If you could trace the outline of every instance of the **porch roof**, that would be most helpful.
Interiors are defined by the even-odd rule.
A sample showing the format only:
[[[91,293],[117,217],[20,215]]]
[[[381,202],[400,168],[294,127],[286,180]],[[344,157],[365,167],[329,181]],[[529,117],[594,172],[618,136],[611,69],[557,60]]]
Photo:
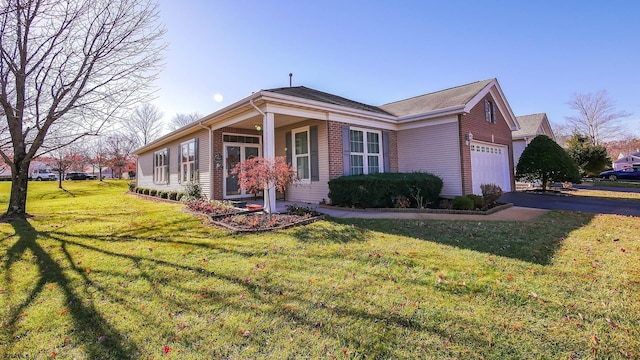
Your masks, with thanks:
[[[392,115],[392,114],[376,106],[366,104],[355,101],[336,95],[309,88],[302,86],[297,86],[295,87],[286,87],[263,90],[266,91],[316,101],[341,106],[358,110],[362,110],[387,115]]]

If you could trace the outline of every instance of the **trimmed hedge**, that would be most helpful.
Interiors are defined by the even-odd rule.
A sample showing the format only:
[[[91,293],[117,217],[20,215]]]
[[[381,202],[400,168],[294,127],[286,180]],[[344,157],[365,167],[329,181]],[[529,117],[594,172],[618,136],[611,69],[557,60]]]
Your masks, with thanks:
[[[455,196],[452,202],[452,205],[453,209],[458,210],[473,210],[475,206],[474,205],[474,200],[471,198],[467,196]]]
[[[393,208],[395,200],[398,196],[404,196],[411,200],[411,207],[418,207],[437,202],[443,186],[442,179],[430,173],[418,172],[411,173],[384,173],[364,175],[343,176],[329,181],[329,195],[332,205],[368,208]]]

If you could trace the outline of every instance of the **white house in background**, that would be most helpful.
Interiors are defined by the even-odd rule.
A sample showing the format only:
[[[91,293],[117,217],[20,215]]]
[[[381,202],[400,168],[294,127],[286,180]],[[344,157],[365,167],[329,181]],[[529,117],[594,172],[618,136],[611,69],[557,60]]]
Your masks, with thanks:
[[[269,158],[284,156],[297,170],[300,181],[282,194],[286,200],[313,203],[328,201],[328,181],[344,175],[395,172],[427,171],[439,176],[444,180],[443,196],[449,197],[472,193],[480,194],[480,184],[493,183],[500,185],[504,191],[511,191],[514,185],[512,132],[519,129],[518,122],[496,79],[488,79],[378,106],[373,106],[302,86],[271,89],[258,91],[218,111],[157,139],[134,152],[138,157],[136,183],[140,187],[162,190],[182,190],[187,182],[195,181],[200,184],[206,196],[211,199],[236,199],[248,196],[231,173],[236,164],[253,156]],[[275,209],[275,194],[269,192],[271,196],[265,199]]]
[[[520,129],[512,132],[513,142],[513,151],[514,169],[517,165],[520,157],[524,150],[533,139],[534,138],[539,135],[546,135],[555,141],[555,136],[552,130],[548,119],[546,113],[540,113],[530,115],[518,116],[517,120],[520,125]]]
[[[640,152],[636,152],[628,155],[621,154],[617,159],[613,161],[613,166],[614,170],[619,170],[630,167],[636,167],[640,166]]]

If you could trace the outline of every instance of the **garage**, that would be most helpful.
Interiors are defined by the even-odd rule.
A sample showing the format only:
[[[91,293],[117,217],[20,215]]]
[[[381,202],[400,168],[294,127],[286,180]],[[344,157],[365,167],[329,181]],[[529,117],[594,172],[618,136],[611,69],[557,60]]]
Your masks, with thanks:
[[[487,184],[491,183],[499,185],[505,193],[511,190],[511,182],[509,162],[509,154],[507,146],[472,141],[470,145],[471,155],[471,166],[473,193],[479,195],[483,194],[480,188],[481,184]]]

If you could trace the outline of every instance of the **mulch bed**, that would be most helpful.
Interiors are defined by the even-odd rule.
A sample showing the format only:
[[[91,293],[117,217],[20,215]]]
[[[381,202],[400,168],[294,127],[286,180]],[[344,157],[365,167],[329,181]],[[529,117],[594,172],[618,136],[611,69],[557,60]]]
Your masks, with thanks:
[[[259,210],[252,212],[247,211],[240,214],[217,217],[212,220],[212,224],[229,230],[233,233],[252,233],[279,230],[297,226],[305,225],[325,218],[324,214],[315,213],[315,214],[296,215],[288,214],[272,214],[271,216]]]

